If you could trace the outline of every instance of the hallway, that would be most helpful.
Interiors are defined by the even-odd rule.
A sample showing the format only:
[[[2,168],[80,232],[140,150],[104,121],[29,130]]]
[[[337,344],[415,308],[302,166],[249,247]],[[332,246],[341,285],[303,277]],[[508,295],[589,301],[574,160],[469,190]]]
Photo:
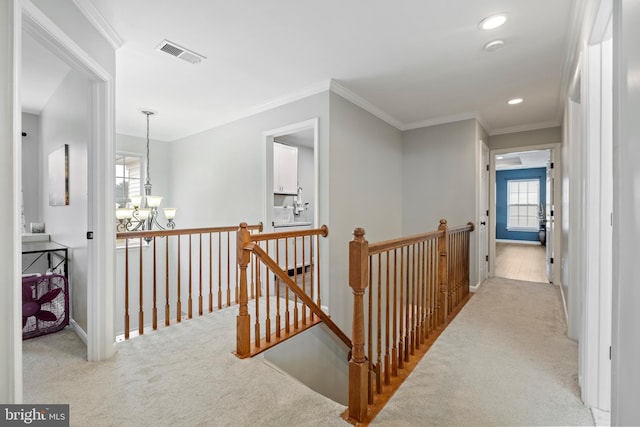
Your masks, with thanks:
[[[107,362],[86,363],[84,345],[70,329],[24,342],[25,402],[47,402],[71,403],[71,425],[163,426],[221,425],[238,426],[260,425],[267,426],[300,425],[310,426],[347,425],[340,417],[344,407],[310,390],[295,380],[273,369],[259,358],[239,360],[233,354],[237,308],[227,309],[118,344],[118,354]],[[578,396],[577,375],[577,344],[568,339],[558,287],[498,278],[488,280],[471,299],[371,425],[391,426],[464,425],[594,425],[589,410],[583,406]]]

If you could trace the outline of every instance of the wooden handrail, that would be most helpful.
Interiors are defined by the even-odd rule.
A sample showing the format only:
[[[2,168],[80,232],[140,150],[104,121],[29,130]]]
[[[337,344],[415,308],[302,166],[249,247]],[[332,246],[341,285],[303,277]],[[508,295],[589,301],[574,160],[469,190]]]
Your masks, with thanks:
[[[237,254],[240,282],[239,314],[237,318],[237,336],[236,355],[241,358],[252,356],[293,336],[322,321],[346,345],[351,349],[351,340],[320,307],[320,258],[319,237],[326,237],[329,229],[325,226],[314,229],[278,232],[261,235],[249,233],[243,222],[238,230]],[[249,290],[256,293],[255,308],[255,321],[250,318],[248,300]],[[247,271],[255,271],[256,283],[248,283]],[[272,320],[276,322],[272,332]],[[265,336],[261,338],[264,327]],[[259,295],[262,302],[263,306],[259,303]],[[269,252],[270,247],[275,253]]]
[[[147,238],[169,236],[180,235],[199,234],[223,232],[236,232],[239,228],[236,226],[222,226],[220,227],[210,227],[196,228],[174,229],[140,231],[120,232],[116,232],[116,239],[139,238]],[[258,224],[252,225],[247,225],[247,230],[252,231],[257,231],[262,232],[264,223],[260,222]]]
[[[250,243],[242,249],[252,252],[258,256],[263,264],[267,266],[278,278],[284,282],[288,288],[292,290],[303,303],[326,324],[333,333],[346,345],[351,348],[352,344],[351,340],[331,319],[324,311],[311,300],[308,295],[299,288],[293,281],[267,253],[259,246],[255,243]]]

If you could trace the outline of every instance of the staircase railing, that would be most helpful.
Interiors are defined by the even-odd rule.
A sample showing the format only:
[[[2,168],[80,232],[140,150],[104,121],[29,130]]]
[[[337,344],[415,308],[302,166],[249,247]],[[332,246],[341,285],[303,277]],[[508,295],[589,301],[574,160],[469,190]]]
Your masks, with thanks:
[[[441,220],[438,230],[423,234],[371,244],[364,239],[365,232],[361,227],[354,230],[354,239],[350,242],[349,269],[349,284],[353,291],[354,297],[352,348],[349,366],[349,406],[347,416],[351,422],[368,422],[376,415],[412,370],[451,319],[469,299],[469,239],[474,227],[472,222],[463,227],[448,228],[445,220]]]
[[[146,326],[156,330],[161,319],[158,310],[164,308],[164,324],[180,323],[183,318],[191,319],[194,315],[194,307],[200,317],[206,312],[237,304],[239,290],[237,269],[235,258],[238,226],[217,227],[115,233],[119,249],[117,256],[118,272],[117,305],[123,317],[123,324],[116,329],[122,330],[125,339],[129,339],[132,332],[142,335]],[[246,227],[248,233],[262,232],[262,223]],[[138,311],[137,326],[130,321],[130,308]],[[145,320],[151,311],[151,321]]]
[[[241,358],[253,356],[323,321],[347,347],[351,349],[351,341],[321,308],[320,253],[320,244],[319,237],[325,237],[329,234],[326,226],[316,229],[302,230],[254,235],[249,233],[246,223],[242,223],[238,232],[237,257],[240,277],[239,288],[239,314],[237,318],[237,336],[236,355]],[[250,289],[256,296],[253,304],[249,305],[248,297]],[[255,280],[249,284],[248,271],[254,273]],[[254,320],[253,331],[251,325],[252,315]]]

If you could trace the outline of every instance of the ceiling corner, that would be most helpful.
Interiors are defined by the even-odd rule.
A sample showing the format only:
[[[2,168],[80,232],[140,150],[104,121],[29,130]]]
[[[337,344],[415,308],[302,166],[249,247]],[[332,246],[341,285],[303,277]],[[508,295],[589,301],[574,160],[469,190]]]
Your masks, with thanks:
[[[381,109],[372,104],[357,94],[342,85],[332,78],[330,81],[330,90],[377,117],[399,130],[404,130],[404,124]]]

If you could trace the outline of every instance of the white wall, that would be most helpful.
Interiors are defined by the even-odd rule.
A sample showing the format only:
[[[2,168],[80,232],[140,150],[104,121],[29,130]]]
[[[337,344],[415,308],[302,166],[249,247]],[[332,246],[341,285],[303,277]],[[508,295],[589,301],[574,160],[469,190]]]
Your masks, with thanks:
[[[633,0],[616,0],[613,7],[614,43],[614,188],[613,247],[613,328],[612,387],[612,425],[640,425],[640,406],[637,399],[640,394],[640,370],[637,365],[640,358],[640,340],[637,335],[640,322],[640,282],[638,272],[638,255],[640,251],[640,181],[638,177],[638,166],[640,162],[640,85],[637,80],[640,67],[640,4]]]
[[[438,229],[440,219],[446,219],[449,226],[466,225],[469,221],[476,223],[477,159],[477,132],[475,119],[416,129],[404,132],[403,155],[403,180],[401,186],[403,194],[402,212],[403,234],[409,235]],[[475,231],[471,236],[470,284],[477,284],[477,241]]]
[[[26,232],[30,231],[29,223],[36,222],[42,222],[41,186],[42,166],[43,166],[41,154],[40,137],[40,116],[34,114],[22,113],[22,131],[27,133],[27,136],[22,137],[22,184]]]
[[[332,318],[351,337],[353,305],[352,291],[348,283],[349,242],[353,239],[353,230],[358,227],[364,228],[367,240],[372,243],[402,236],[402,137],[401,132],[369,113],[336,94],[331,93],[331,106],[330,168],[328,172],[330,183],[330,220],[329,224],[330,234],[330,301]]]
[[[88,210],[87,202],[88,194],[87,148],[88,144],[88,80],[76,72],[70,72],[52,96],[41,113],[41,139],[43,166],[41,185],[41,202],[46,230],[52,240],[69,248],[69,282],[72,317],[83,330],[87,331],[87,241],[86,237]],[[49,154],[64,144],[69,144],[69,206],[49,206],[48,160]]]
[[[518,148],[530,146],[558,143],[563,141],[562,127],[558,126],[559,127],[554,127],[525,131],[490,136],[488,145],[491,150],[499,149]]]

